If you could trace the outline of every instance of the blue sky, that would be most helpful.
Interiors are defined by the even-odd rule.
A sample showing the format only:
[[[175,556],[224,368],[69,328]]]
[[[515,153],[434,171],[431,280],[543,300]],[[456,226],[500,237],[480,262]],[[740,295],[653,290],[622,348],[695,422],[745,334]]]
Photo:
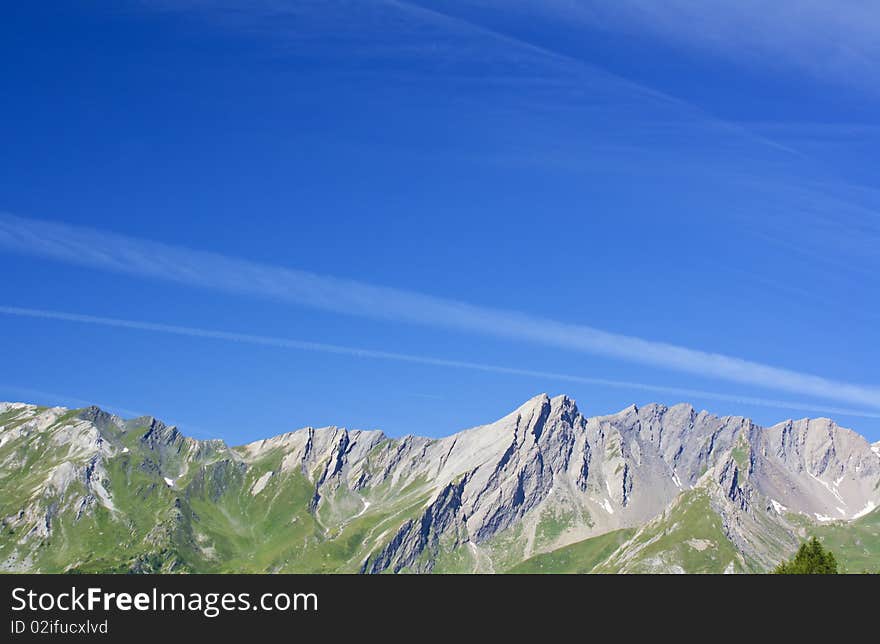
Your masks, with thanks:
[[[129,416],[149,412],[201,437],[220,436],[235,444],[302,426],[332,424],[438,436],[499,417],[538,392],[569,393],[587,415],[614,412],[632,403],[688,401],[719,414],[742,414],[766,424],[792,417],[829,415],[875,440],[880,439],[880,297],[880,182],[876,162],[880,133],[880,12],[864,1],[829,8],[786,1],[776,3],[654,2],[269,2],[59,2],[50,10],[23,3],[7,10],[0,31],[6,100],[0,103],[0,238],[1,398],[81,407],[91,401]]]

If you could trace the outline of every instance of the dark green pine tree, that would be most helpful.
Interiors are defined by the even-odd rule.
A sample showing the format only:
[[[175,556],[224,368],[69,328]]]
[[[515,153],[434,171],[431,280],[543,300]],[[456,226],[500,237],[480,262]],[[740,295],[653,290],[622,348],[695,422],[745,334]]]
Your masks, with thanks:
[[[838,574],[838,565],[836,559],[831,551],[825,549],[816,537],[812,537],[809,541],[802,543],[794,557],[790,560],[782,563],[774,570],[774,574]]]

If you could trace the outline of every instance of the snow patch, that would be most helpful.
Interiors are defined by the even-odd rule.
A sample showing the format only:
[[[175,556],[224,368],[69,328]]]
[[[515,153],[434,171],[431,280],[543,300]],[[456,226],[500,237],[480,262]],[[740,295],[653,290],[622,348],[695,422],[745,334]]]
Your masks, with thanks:
[[[682,488],[682,484],[674,468],[672,471],[672,480],[680,490]]]
[[[602,504],[603,508],[610,514],[614,514],[614,510],[610,503],[607,499],[603,499]]]
[[[129,453],[130,451],[128,447],[126,447],[120,452],[123,454]]]
[[[822,522],[826,522],[835,521],[836,519],[832,517],[827,516],[816,513],[815,516],[818,521]]]
[[[771,499],[771,503],[773,507],[777,514],[782,515],[787,511],[787,507],[775,500]]]
[[[164,480],[166,484],[170,487],[173,487],[174,485],[174,479],[168,478],[169,477],[164,477]]]
[[[363,504],[362,510],[353,518],[357,518],[365,514],[372,504],[368,501],[361,499]]]
[[[874,510],[878,506],[872,501],[868,501],[867,505],[861,510],[855,514],[852,518],[854,520],[862,517],[868,514]]]

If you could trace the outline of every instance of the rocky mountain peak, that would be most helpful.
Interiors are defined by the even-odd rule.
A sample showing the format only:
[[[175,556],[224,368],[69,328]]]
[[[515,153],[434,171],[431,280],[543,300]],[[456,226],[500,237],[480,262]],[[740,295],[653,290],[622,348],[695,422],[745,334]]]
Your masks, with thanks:
[[[105,411],[96,406],[91,406],[82,410],[77,416],[81,419],[92,424],[96,427],[103,433],[124,431],[125,427],[125,421],[121,418]]]
[[[128,424],[137,427],[145,426],[147,430],[140,439],[142,443],[158,446],[166,446],[176,443],[184,438],[175,425],[167,425],[161,421],[151,416],[136,419]]]
[[[526,401],[507,416],[518,415],[523,416],[531,414],[549,405],[551,399],[547,393],[541,393]]]
[[[221,441],[199,441],[150,416],[126,422],[95,407],[76,412],[0,403],[0,468],[11,473],[0,501],[0,524],[16,536],[5,551],[0,541],[0,569],[29,570],[59,520],[88,523],[103,514],[102,530],[119,522],[120,540],[130,544],[130,516],[148,506],[159,514],[137,525],[162,525],[161,539],[184,533],[183,549],[213,571],[215,550],[231,542],[216,530],[235,530],[270,517],[275,523],[255,526],[253,535],[270,535],[278,549],[289,538],[292,548],[319,548],[326,541],[330,552],[350,551],[338,569],[369,572],[444,569],[444,556],[483,572],[583,540],[623,530],[662,525],[645,543],[646,553],[657,538],[688,524],[682,513],[693,507],[702,527],[712,524],[714,532],[690,539],[699,553],[721,539],[736,555],[734,570],[765,566],[797,545],[792,532],[804,525],[821,526],[858,521],[880,505],[880,446],[826,419],[791,420],[766,429],[738,416],[718,417],[687,404],[630,406],[615,414],[586,418],[571,397],[539,394],[496,421],[436,439],[413,436],[390,438],[378,431],[310,427],[230,449]],[[295,567],[296,555],[291,551],[272,565]],[[154,544],[159,533],[149,532],[144,543]],[[667,565],[654,557],[650,570]]]

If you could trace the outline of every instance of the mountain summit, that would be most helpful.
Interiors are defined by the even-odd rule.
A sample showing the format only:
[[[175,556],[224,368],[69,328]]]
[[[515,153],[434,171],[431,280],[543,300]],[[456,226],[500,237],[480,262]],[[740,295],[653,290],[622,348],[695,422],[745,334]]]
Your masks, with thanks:
[[[686,404],[631,406],[613,415],[585,417],[570,397],[541,394],[495,422],[438,439],[409,436],[392,440],[381,432],[311,427],[233,448],[218,440],[198,441],[151,417],[125,420],[94,407],[77,410],[0,402],[0,569],[8,571],[230,572],[755,572],[767,570],[794,551],[802,538],[813,533],[835,542],[845,563],[856,569],[880,566],[880,448],[828,419],[787,421],[765,429],[742,417],[717,417]]]

